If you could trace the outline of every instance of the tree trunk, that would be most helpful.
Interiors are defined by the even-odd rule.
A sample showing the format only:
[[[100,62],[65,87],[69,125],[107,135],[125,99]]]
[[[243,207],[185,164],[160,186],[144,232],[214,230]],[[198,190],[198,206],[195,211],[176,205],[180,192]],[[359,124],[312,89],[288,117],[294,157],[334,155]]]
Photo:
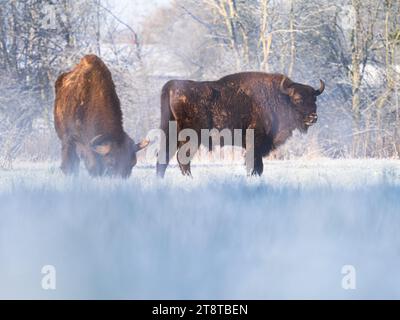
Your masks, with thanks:
[[[291,77],[293,73],[294,63],[295,65],[296,52],[295,41],[294,22],[294,18],[295,20],[294,13],[294,0],[291,0],[290,5],[290,18],[289,22],[290,42],[290,62],[288,70],[288,76]]]
[[[360,0],[352,0],[352,5],[354,12],[354,24],[352,32],[351,40],[352,62],[351,74],[352,96],[352,104],[353,126],[353,133],[352,156],[355,157],[359,155],[359,148],[360,138],[359,136],[361,115],[360,110],[360,97],[361,75],[360,71],[361,63],[361,19],[360,10],[361,5]]]

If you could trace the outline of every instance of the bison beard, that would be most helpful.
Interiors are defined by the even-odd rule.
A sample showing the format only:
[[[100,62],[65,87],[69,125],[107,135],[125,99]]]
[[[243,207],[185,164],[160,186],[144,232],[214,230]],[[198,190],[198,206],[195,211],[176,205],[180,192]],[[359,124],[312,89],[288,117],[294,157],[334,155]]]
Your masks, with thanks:
[[[171,157],[174,155],[169,153],[169,121],[177,121],[178,131],[189,128],[195,130],[199,138],[202,129],[231,129],[254,130],[254,143],[252,147],[254,151],[254,165],[248,173],[254,175],[261,175],[263,171],[263,165],[262,158],[287,140],[295,129],[305,132],[317,121],[316,107],[316,97],[324,91],[325,85],[321,79],[321,87],[317,91],[312,87],[294,82],[282,74],[270,74],[258,72],[247,72],[227,76],[217,81],[200,82],[181,80],[171,80],[164,85],[161,96],[161,122],[160,129],[164,132],[166,139],[166,158],[157,160],[157,175],[163,178]],[[181,170],[184,175],[191,175],[190,164],[182,164],[178,161]],[[242,145],[248,152],[250,148],[243,135]],[[185,142],[178,142],[178,151],[182,146]],[[195,154],[190,154],[191,159]]]
[[[137,144],[124,132],[122,124],[122,115],[120,104],[110,72],[101,59],[94,55],[87,55],[81,59],[80,63],[70,72],[62,74],[57,80],[55,86],[56,95],[54,112],[55,128],[62,145],[62,161],[61,168],[65,174],[74,174],[78,172],[80,159],[83,159],[87,169],[92,176],[106,175],[126,177],[130,175],[133,167],[136,163],[136,152],[145,147],[149,141],[143,141]]]

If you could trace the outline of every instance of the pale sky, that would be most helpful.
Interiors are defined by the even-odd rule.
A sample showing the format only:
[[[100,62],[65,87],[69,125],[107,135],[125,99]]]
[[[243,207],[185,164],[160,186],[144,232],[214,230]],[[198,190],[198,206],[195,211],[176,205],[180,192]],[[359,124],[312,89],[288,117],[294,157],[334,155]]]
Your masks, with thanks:
[[[136,29],[140,25],[144,18],[159,6],[168,5],[170,2],[170,0],[108,0],[108,2],[113,8],[113,13],[126,23],[127,23]]]

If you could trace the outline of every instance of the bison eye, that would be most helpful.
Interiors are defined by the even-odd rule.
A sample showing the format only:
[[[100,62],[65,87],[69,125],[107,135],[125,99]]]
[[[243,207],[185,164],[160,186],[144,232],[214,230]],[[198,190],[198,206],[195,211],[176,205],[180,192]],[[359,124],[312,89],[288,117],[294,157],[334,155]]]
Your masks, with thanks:
[[[294,103],[299,105],[303,103],[303,99],[301,98],[295,98],[294,101]]]

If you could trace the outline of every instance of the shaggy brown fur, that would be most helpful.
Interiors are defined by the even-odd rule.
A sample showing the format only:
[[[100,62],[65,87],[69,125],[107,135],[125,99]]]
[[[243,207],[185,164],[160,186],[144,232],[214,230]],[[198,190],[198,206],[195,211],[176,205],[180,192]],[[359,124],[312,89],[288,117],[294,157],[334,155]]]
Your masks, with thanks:
[[[161,98],[161,128],[164,132],[168,140],[168,121],[177,121],[178,131],[187,128],[195,129],[199,137],[201,129],[254,129],[254,167],[251,171],[252,174],[262,175],[263,169],[262,157],[266,156],[272,150],[286,141],[295,129],[305,132],[317,120],[316,109],[316,98],[324,89],[324,84],[321,80],[321,88],[316,90],[309,86],[293,82],[282,74],[270,74],[258,72],[246,72],[227,76],[217,81],[198,82],[192,81],[171,80],[163,86]],[[157,163],[157,174],[163,178],[171,154],[165,160]],[[179,164],[183,174],[190,175],[190,163],[186,165]],[[242,146],[246,147],[244,138]],[[167,142],[167,156],[169,154]],[[179,143],[178,149],[183,144]]]
[[[54,112],[55,128],[62,145],[62,161],[61,168],[65,174],[78,173],[80,158],[84,160],[85,165],[91,176],[97,176],[105,174],[126,177],[130,175],[133,167],[136,163],[136,152],[147,145],[147,141],[135,145],[133,140],[124,132],[122,124],[122,115],[119,98],[116,93],[115,86],[110,72],[101,59],[94,55],[87,55],[81,59],[80,63],[71,71],[63,74],[58,78],[55,84],[55,90],[56,94]]]

